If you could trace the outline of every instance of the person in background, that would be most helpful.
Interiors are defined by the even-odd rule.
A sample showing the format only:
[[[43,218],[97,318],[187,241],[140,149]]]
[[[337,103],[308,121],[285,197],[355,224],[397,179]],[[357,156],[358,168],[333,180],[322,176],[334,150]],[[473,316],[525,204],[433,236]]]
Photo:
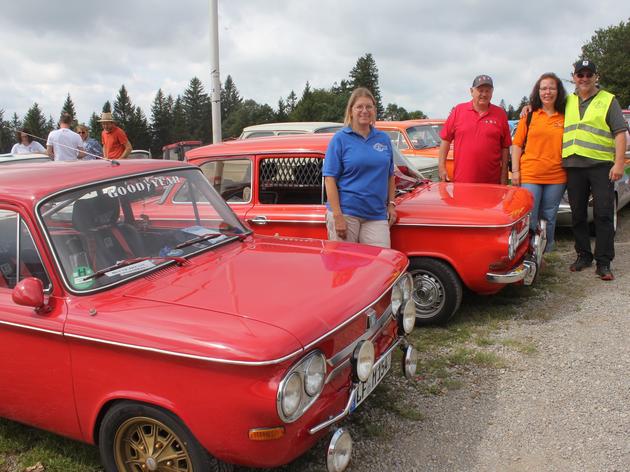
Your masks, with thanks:
[[[530,229],[535,232],[539,218],[547,220],[547,242],[546,253],[554,249],[554,237],[557,211],[566,187],[566,173],[562,166],[562,140],[564,128],[564,112],[566,100],[566,92],[560,79],[554,73],[545,73],[538,78],[528,99],[532,110],[520,120],[513,138],[512,155],[512,185],[520,185],[530,191],[534,197],[534,205],[530,220]]]
[[[70,129],[73,120],[71,115],[67,113],[62,113],[59,123],[59,129],[51,131],[48,136],[47,143],[47,154],[56,161],[74,161],[83,157],[84,153],[83,151],[84,147],[81,137],[76,133]]]
[[[452,140],[454,142],[454,174],[452,180],[458,182],[507,184],[508,174],[508,153],[511,142],[511,138],[505,110],[491,103],[493,92],[493,79],[487,75],[479,75],[474,79],[470,92],[473,100],[455,106],[440,133],[442,140],[439,151],[438,171],[441,181],[448,181],[446,162]]]
[[[111,113],[103,112],[99,121],[102,125],[103,129],[101,136],[101,140],[103,145],[103,156],[108,159],[126,159],[132,150],[132,147],[125,132],[115,124]]]
[[[360,87],[353,91],[347,104],[344,121],[345,127],[336,133],[329,143],[323,165],[323,176],[328,199],[326,219],[329,240],[357,242],[390,248],[390,225],[396,221],[395,200],[395,187],[392,143],[387,134],[372,127],[376,119],[376,102],[372,94],[368,89]]]
[[[615,279],[610,266],[615,254],[614,249],[614,182],[623,177],[626,145],[626,131],[628,126],[624,119],[620,105],[614,95],[597,87],[598,78],[596,65],[592,61],[584,59],[574,63],[573,79],[576,85],[576,92],[568,95],[566,104],[562,154],[563,166],[567,172],[567,189],[572,215],[572,223],[577,259],[570,267],[571,272],[580,271],[592,265],[593,257],[596,261],[596,274],[603,280],[609,281]],[[589,200],[591,193],[593,198],[593,213],[596,239],[594,255],[592,251],[587,218]]]
[[[76,127],[77,134],[79,134],[83,141],[85,150],[85,155],[84,160],[94,160],[99,158],[103,156],[103,150],[99,142],[95,139],[89,136],[89,128],[82,124]]]
[[[34,141],[31,130],[27,128],[24,128],[17,132],[16,133],[16,138],[18,142],[13,146],[11,150],[11,154],[19,154],[42,153],[46,154],[46,149],[38,141]]]

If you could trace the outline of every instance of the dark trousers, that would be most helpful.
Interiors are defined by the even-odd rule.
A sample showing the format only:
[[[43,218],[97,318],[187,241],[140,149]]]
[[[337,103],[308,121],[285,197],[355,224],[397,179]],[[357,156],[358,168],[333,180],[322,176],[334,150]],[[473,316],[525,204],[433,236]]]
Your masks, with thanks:
[[[596,240],[594,257],[598,265],[609,265],[614,257],[614,183],[609,180],[610,165],[598,165],[593,167],[579,168],[572,167],[566,168],[567,174],[567,189],[572,215],[572,227],[575,240],[575,249],[578,254],[593,259],[587,219],[589,196],[593,194],[593,211]]]

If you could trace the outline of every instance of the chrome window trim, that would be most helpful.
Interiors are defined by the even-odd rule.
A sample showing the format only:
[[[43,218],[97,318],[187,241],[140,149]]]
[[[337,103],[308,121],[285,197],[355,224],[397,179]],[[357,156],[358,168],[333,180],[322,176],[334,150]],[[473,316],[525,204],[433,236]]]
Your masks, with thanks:
[[[0,325],[8,326],[40,332],[48,334],[63,336],[63,332],[46,329],[23,324],[0,320]],[[12,289],[7,289],[10,290]]]

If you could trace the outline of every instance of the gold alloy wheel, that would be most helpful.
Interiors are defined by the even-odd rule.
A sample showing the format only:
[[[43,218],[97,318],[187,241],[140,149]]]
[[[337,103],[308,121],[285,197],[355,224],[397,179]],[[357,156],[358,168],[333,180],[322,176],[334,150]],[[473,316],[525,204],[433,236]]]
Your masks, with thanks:
[[[147,417],[135,417],[127,420],[118,428],[114,440],[114,450],[116,465],[119,471],[130,472],[192,472],[193,468],[191,459],[185,443],[176,435],[174,431],[163,423],[155,419]]]

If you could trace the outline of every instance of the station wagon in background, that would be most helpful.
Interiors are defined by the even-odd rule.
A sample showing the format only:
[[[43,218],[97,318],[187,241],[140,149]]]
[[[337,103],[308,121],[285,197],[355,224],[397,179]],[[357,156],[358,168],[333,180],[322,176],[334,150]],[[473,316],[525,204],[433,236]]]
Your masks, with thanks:
[[[442,183],[418,180],[396,198],[398,219],[392,230],[392,247],[406,254],[410,260],[410,271],[414,280],[414,297],[418,324],[447,321],[461,304],[463,286],[479,294],[493,294],[509,283],[532,283],[539,268],[546,240],[544,229],[533,238],[529,237],[529,217],[533,202],[530,192],[520,188],[495,185]],[[208,179],[242,219],[260,234],[326,239],[325,216],[325,198],[322,175],[322,163],[331,135],[301,135],[226,142],[197,148],[187,153],[187,161],[199,165]]]
[[[356,244],[253,235],[215,191],[197,166],[160,160],[98,161],[6,165],[0,175],[0,359],[0,416],[98,446],[106,472],[171,471],[229,471],[233,464],[256,467],[274,467],[293,461],[325,434],[331,434],[326,460],[329,471],[344,471],[350,458],[352,439],[337,423],[359,407],[391,368],[393,350],[402,349],[402,373],[414,376],[418,353],[404,338],[414,328],[415,312],[407,258],[397,251]]]
[[[344,127],[343,123],[331,122],[283,122],[279,123],[268,123],[249,126],[244,128],[238,139],[248,139],[262,137],[278,136],[300,134],[310,134],[333,133]]]

